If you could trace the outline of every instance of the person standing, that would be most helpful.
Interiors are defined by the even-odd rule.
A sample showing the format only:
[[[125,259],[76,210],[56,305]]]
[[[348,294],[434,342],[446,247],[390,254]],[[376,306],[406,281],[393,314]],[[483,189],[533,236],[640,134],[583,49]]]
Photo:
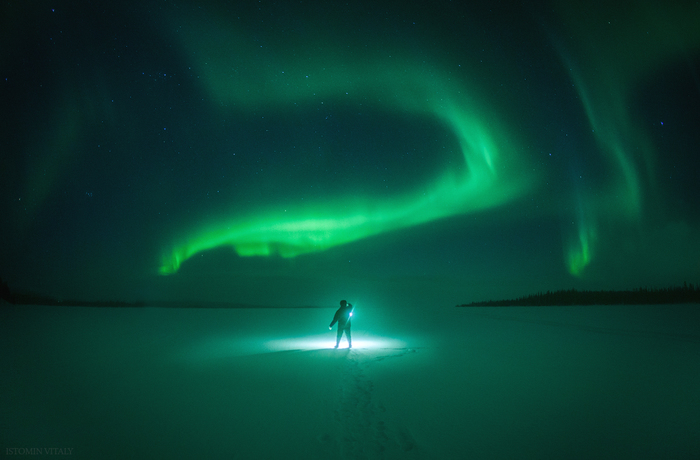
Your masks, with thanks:
[[[336,312],[331,323],[330,322],[329,331],[337,321],[338,324],[336,344],[334,348],[338,348],[343,333],[345,333],[349,345],[348,348],[352,348],[351,329],[351,319],[354,307],[345,300],[340,300],[340,307]]]

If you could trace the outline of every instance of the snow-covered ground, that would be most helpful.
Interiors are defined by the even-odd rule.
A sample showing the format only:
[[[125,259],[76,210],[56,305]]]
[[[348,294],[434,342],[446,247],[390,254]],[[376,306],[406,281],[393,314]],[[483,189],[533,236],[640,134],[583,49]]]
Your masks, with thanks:
[[[336,333],[327,330],[335,309],[214,309],[23,307],[3,305],[0,314],[0,447],[3,455],[20,451],[7,449],[70,448],[73,458],[208,458],[330,459],[493,458],[610,458],[700,458],[700,307],[696,305],[533,308],[401,308],[358,304],[353,321],[354,349],[332,349]]]

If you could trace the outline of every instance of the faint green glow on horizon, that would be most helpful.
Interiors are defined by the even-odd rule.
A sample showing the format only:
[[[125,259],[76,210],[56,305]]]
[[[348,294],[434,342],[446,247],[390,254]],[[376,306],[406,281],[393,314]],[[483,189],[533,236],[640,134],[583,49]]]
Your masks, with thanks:
[[[250,50],[246,42],[229,30],[218,28],[211,34],[191,34],[185,42],[195,55],[207,89],[213,98],[232,110],[250,110],[263,107],[272,110],[287,111],[298,103],[304,106],[332,101],[350,104],[359,101],[391,116],[410,113],[443,121],[461,145],[464,164],[448,169],[419,192],[380,201],[370,196],[350,196],[296,209],[274,209],[274,205],[248,216],[222,215],[212,223],[204,224],[164,252],[159,273],[166,275],[176,272],[185,261],[197,253],[222,246],[231,246],[239,256],[264,256],[277,255],[287,258],[327,249],[382,233],[425,223],[438,219],[499,206],[523,196],[535,183],[535,174],[515,155],[516,137],[496,122],[493,112],[467,95],[469,89],[455,83],[445,71],[397,55],[391,57],[368,55],[357,56],[328,53],[313,60],[325,63],[320,67],[300,58],[288,60],[284,51]],[[266,64],[241,66],[242,59]],[[235,55],[221,50],[236,49]],[[410,56],[411,50],[403,49],[403,53]]]

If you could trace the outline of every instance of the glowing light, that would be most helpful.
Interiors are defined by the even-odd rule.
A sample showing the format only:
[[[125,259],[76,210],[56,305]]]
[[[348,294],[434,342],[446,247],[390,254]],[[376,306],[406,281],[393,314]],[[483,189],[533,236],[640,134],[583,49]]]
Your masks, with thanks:
[[[289,60],[282,44],[278,51],[257,50],[249,56],[246,51],[249,42],[224,26],[204,35],[193,30],[184,43],[195,51],[193,57],[213,98],[244,111],[263,107],[286,111],[292,104],[334,100],[347,103],[348,99],[361,101],[388,115],[411,113],[428,118],[442,120],[454,134],[461,147],[464,163],[453,167],[415,193],[379,200],[371,196],[350,196],[293,209],[276,209],[272,206],[248,216],[224,215],[190,232],[176,244],[165,246],[159,273],[166,275],[176,272],[184,262],[197,253],[225,245],[232,247],[239,256],[279,256],[287,258],[324,250],[382,233],[426,223],[434,220],[502,205],[522,196],[535,183],[532,168],[526,168],[515,153],[516,137],[499,125],[493,113],[468,95],[471,89],[455,82],[448,73],[436,68],[426,74],[426,63],[411,58],[411,50],[403,49],[388,61],[381,50],[367,52],[361,56],[343,55],[341,46],[312,61],[305,59]],[[274,66],[260,65],[238,66],[242,60],[253,63],[262,59],[274,62]],[[284,77],[272,68],[285,68]],[[310,62],[323,62],[322,67],[314,67]],[[228,69],[239,68],[234,77]],[[221,50],[237,50],[235,55]]]
[[[243,338],[231,336],[213,337],[194,345],[188,345],[185,350],[177,354],[177,359],[183,359],[188,362],[197,365],[209,363],[214,363],[237,357],[279,352],[333,350],[335,343],[335,333],[282,338],[259,337],[251,336]],[[353,340],[353,350],[372,350],[376,351],[406,348],[407,344],[400,340],[371,335],[363,332],[357,332]],[[344,339],[338,350],[347,349],[347,343]]]
[[[286,339],[272,340],[265,343],[264,346],[268,351],[291,351],[296,350],[303,351],[331,349],[335,346],[335,335],[326,334],[317,336],[290,338]],[[395,349],[406,348],[406,343],[399,340],[367,335],[357,336],[353,336],[353,344],[352,349],[363,350]],[[347,343],[343,340],[340,344],[339,349],[347,348]]]

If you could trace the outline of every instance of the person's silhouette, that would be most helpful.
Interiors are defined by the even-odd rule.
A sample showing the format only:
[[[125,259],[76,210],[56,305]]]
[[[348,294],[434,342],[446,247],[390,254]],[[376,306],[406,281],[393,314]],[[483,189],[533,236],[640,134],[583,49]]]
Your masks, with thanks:
[[[352,348],[351,329],[351,319],[354,307],[343,299],[340,303],[340,307],[336,312],[332,321],[329,326],[329,331],[337,321],[338,324],[336,344],[334,348],[338,348],[341,339],[344,331],[350,348]]]

